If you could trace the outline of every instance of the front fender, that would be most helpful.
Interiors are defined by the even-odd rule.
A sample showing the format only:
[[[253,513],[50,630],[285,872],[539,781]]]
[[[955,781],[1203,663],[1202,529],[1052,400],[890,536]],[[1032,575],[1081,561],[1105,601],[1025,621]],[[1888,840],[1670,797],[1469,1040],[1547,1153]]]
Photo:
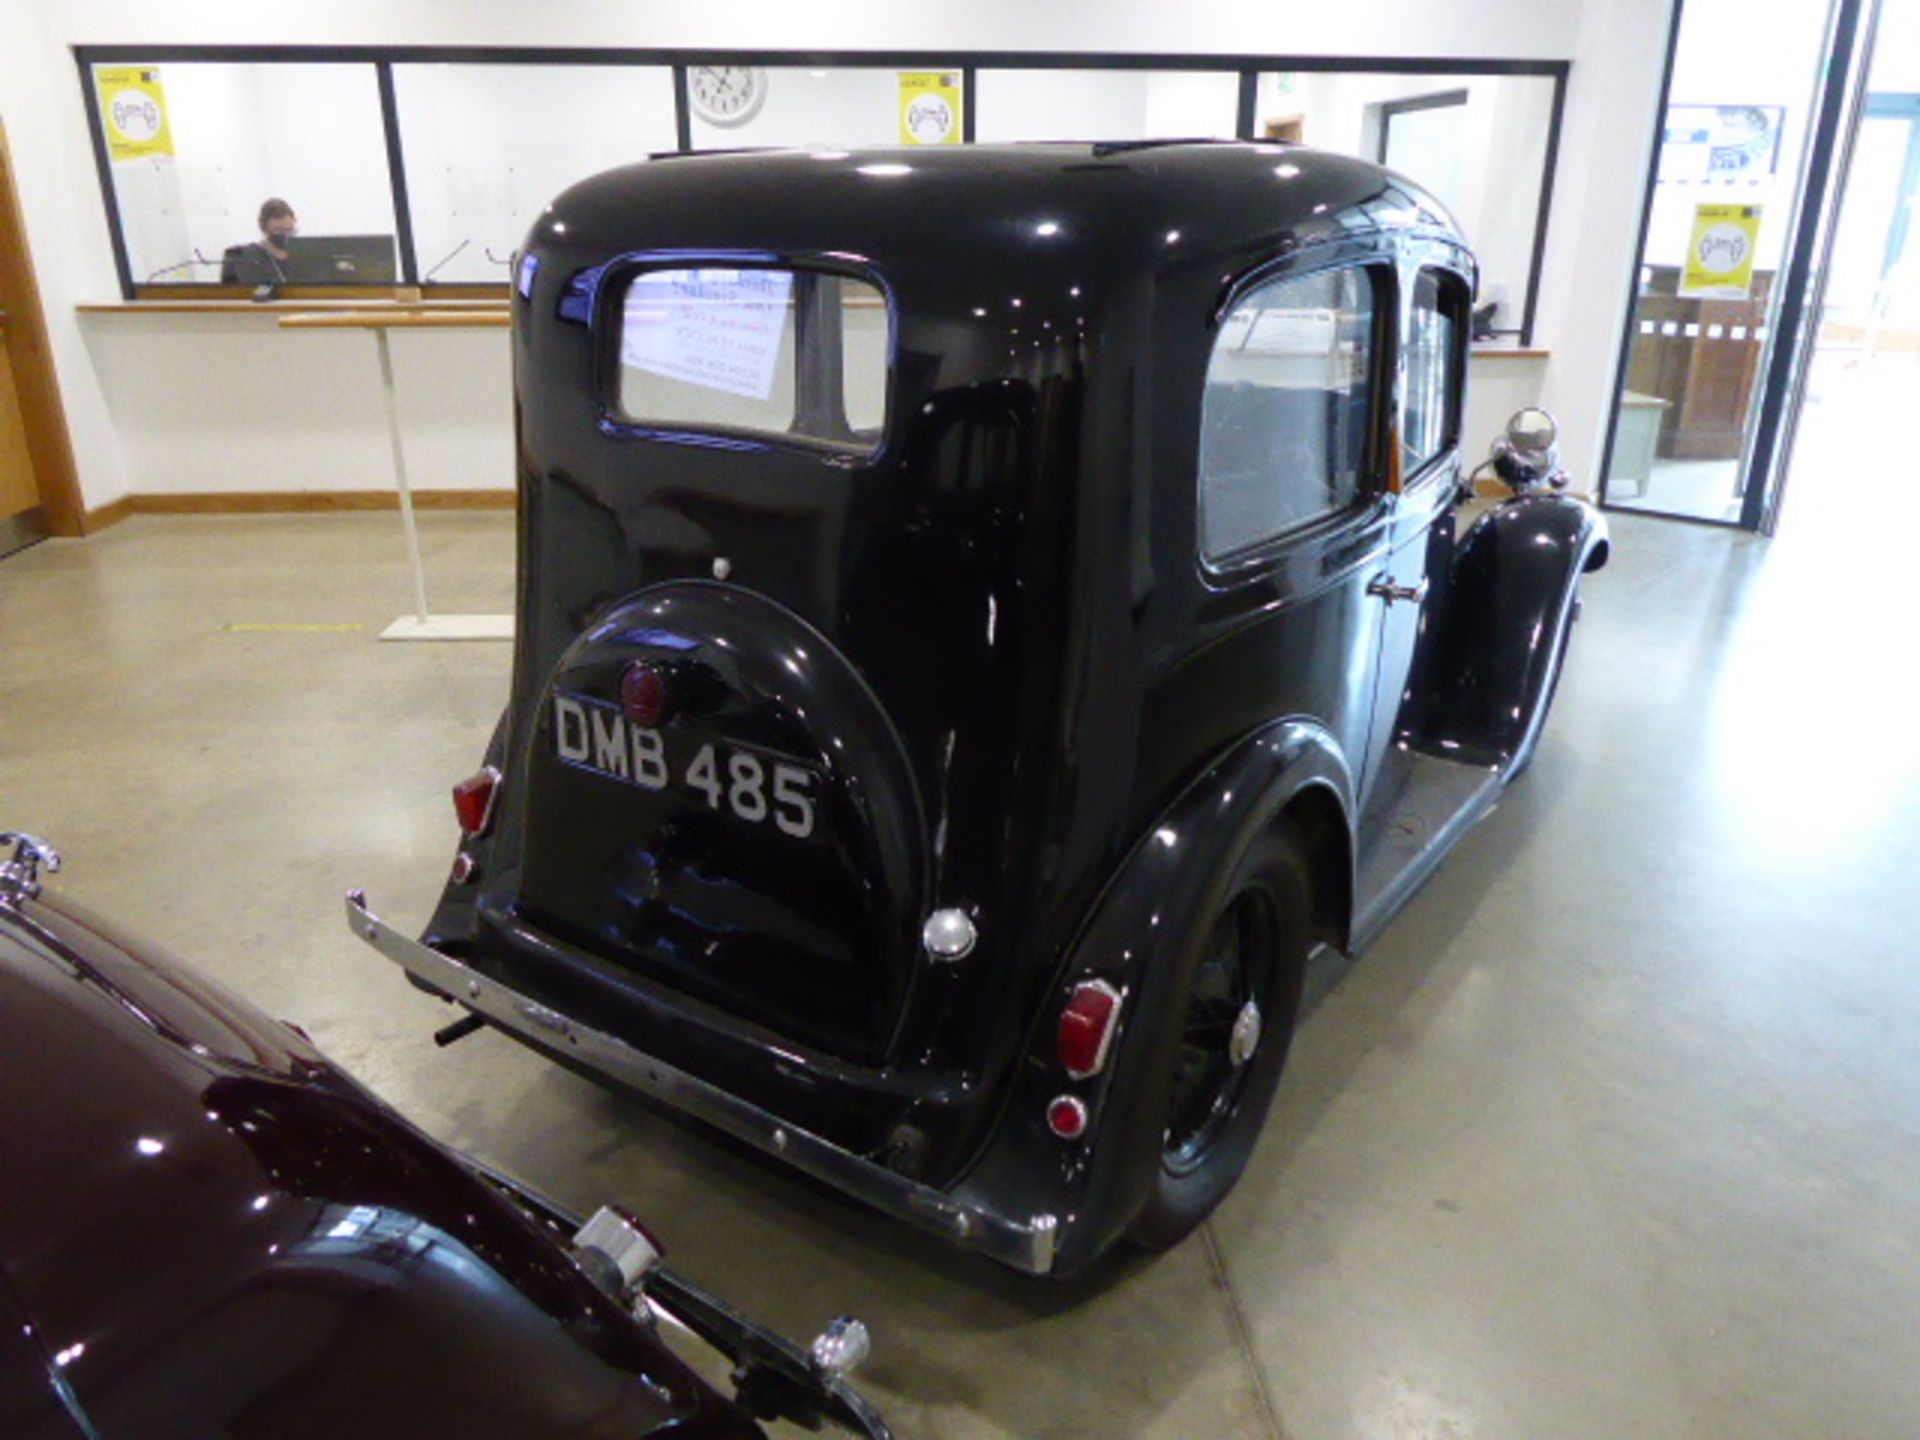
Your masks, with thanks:
[[[1605,564],[1611,545],[1605,518],[1588,502],[1562,494],[1534,493],[1507,499],[1479,519],[1461,541],[1449,580],[1447,628],[1435,677],[1438,699],[1421,748],[1443,750],[1449,757],[1505,767],[1526,755],[1536,738],[1571,621],[1578,577]]]
[[[1241,740],[1182,791],[1131,849],[1094,905],[1047,1000],[1035,1016],[995,1135],[968,1180],[969,1188],[988,1196],[1044,1198],[1060,1218],[1060,1245],[1052,1273],[1066,1276],[1099,1255],[1120,1236],[1143,1202],[1159,1161],[1162,1098],[1141,1084],[1151,1049],[1165,1036],[1179,997],[1171,993],[1182,949],[1192,940],[1192,920],[1213,905],[1240,851],[1288,806],[1317,789],[1342,817],[1339,859],[1350,879],[1353,785],[1350,770],[1331,734],[1314,722],[1295,719],[1272,723]],[[1073,985],[1088,979],[1105,980],[1124,996],[1119,1030],[1104,1072],[1084,1082],[1070,1081],[1056,1055],[1057,1019]],[[1048,1101],[1064,1093],[1077,1094],[1088,1106],[1092,1121],[1080,1142],[1062,1141],[1044,1122]]]

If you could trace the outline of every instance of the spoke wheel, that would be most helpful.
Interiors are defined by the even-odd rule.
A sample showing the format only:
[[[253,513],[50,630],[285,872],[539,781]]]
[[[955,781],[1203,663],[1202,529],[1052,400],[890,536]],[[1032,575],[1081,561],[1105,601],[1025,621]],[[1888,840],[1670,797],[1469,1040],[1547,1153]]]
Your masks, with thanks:
[[[1153,1164],[1144,1197],[1127,1230],[1132,1242],[1147,1249],[1164,1250],[1194,1230],[1232,1188],[1250,1157],[1284,1065],[1299,1009],[1311,940],[1312,872],[1303,844],[1289,826],[1278,825],[1251,840],[1196,906],[1163,992],[1143,999],[1141,1012],[1165,1017],[1143,1062],[1140,1161]]]
[[[1261,1003],[1272,987],[1278,931],[1271,901],[1261,890],[1244,891],[1216,920],[1190,985],[1174,1071],[1169,1120],[1163,1140],[1163,1163],[1172,1174],[1186,1175],[1202,1164],[1243,1092],[1257,1042]]]

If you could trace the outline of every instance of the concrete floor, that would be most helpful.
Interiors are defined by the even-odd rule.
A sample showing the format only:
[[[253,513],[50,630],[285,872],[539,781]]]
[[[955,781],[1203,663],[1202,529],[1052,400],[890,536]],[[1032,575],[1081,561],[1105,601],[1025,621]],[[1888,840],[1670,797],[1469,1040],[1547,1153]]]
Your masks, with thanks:
[[[840,1309],[866,1317],[878,1344],[864,1382],[905,1437],[1842,1437],[1913,1436],[1920,1411],[1920,756],[1911,725],[1919,665],[1903,571],[1814,515],[1778,542],[1616,515],[1616,564],[1595,580],[1538,762],[1383,938],[1305,1020],[1270,1126],[1246,1179],[1203,1234],[1165,1258],[1122,1262],[1094,1284],[1055,1288],[1017,1279],[697,1135],[485,1033],[443,1053],[427,1037],[448,1016],[345,932],[338,897],[359,883],[389,916],[417,923],[437,892],[454,839],[446,786],[476,763],[506,689],[507,646],[376,644],[406,595],[393,517],[137,518],[87,542],[50,542],[0,564],[0,824],[43,832],[68,853],[60,887],[151,935],[275,1013],[303,1021],[324,1047],[436,1133],[582,1207],[618,1198],[651,1217],[683,1270],[802,1337]],[[422,516],[436,603],[446,610],[505,609],[511,596],[511,525],[504,514]],[[229,630],[229,624],[358,628]]]

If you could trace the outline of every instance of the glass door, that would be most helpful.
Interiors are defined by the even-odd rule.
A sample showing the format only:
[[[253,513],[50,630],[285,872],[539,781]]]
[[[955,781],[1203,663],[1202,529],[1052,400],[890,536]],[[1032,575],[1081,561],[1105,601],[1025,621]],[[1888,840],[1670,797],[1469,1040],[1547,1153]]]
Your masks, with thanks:
[[[1763,528],[1786,396],[1792,391],[1820,218],[1827,206],[1867,0],[1779,0],[1761,24],[1744,0],[1683,0],[1677,24],[1659,142],[1650,177],[1633,301],[1604,473],[1603,501],[1610,506],[1718,524]]]
[[[1810,516],[1838,521],[1874,498],[1861,492],[1877,485],[1899,486],[1911,468],[1875,465],[1861,453],[1911,408],[1920,391],[1920,84],[1920,0],[1882,0],[1871,65],[1820,298],[1817,335],[1796,408],[1792,442],[1796,530]],[[1845,473],[1845,486],[1830,485],[1827,477]],[[1900,504],[1906,497],[1887,493],[1881,500]]]

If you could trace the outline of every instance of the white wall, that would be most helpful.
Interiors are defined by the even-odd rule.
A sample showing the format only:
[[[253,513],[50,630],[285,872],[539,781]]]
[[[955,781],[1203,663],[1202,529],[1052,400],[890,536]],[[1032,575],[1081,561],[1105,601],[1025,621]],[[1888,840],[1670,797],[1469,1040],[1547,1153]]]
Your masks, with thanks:
[[[1238,115],[1239,78],[1237,74],[1211,73],[1148,72],[1144,97],[1143,136],[1186,138],[1234,138]]]
[[[1881,0],[1876,32],[1875,51],[1869,75],[1869,91],[1885,93],[1920,93],[1920,0]]]
[[[1153,137],[1232,138],[1235,133],[1238,98],[1238,75],[1129,70],[980,70],[977,79],[976,139],[982,143],[1058,140],[1133,140]]]
[[[1498,299],[1497,329],[1519,329],[1524,309],[1553,91],[1551,77],[1306,72],[1292,76],[1292,90],[1282,92],[1279,73],[1262,74],[1256,96],[1256,133],[1264,133],[1270,120],[1299,117],[1307,145],[1373,159],[1378,155],[1382,112],[1385,103],[1456,91],[1466,91],[1458,193],[1450,198],[1456,222],[1475,250],[1481,269],[1479,299]],[[1431,184],[1434,178],[1415,173],[1408,178]],[[1560,185],[1566,188],[1571,177],[1562,169]]]
[[[4,125],[80,479],[84,504],[94,508],[117,500],[129,490],[122,451],[73,306],[79,299],[114,295],[114,269],[76,72],[36,7],[0,7],[0,123]]]
[[[283,491],[391,490],[394,485],[373,336],[363,331],[281,331],[272,312],[196,315],[119,313],[87,316],[85,327],[115,431],[122,444],[130,490],[139,494]],[[505,331],[420,330],[390,335],[410,481],[419,489],[508,489],[514,484],[509,363]]]
[[[1656,131],[1660,72],[1671,8],[1668,0],[1587,0],[1581,12],[1561,137],[1559,169],[1543,271],[1537,338],[1552,351],[1542,378],[1540,401],[1560,418],[1563,460],[1583,485],[1597,490],[1601,451],[1610,419],[1610,403],[1634,271],[1634,251],[1644,193],[1645,161]]]
[[[113,499],[125,487],[127,470],[99,380],[123,375],[125,329],[107,320],[90,325],[90,348],[71,316],[75,302],[113,298],[117,291],[69,46],[86,43],[564,45],[951,50],[975,49],[1571,58],[1574,63],[1537,339],[1555,351],[1541,379],[1541,399],[1561,415],[1571,465],[1594,466],[1622,317],[1669,0],[1449,0],[1390,0],[1367,7],[1229,0],[1169,7],[1160,0],[1117,0],[1097,8],[1067,0],[991,0],[939,10],[843,1],[804,6],[747,0],[727,8],[683,3],[636,7],[572,0],[529,6],[522,0],[338,0],[325,6],[271,7],[220,0],[162,10],[140,0],[15,0],[0,10],[0,105],[12,133],[45,300],[61,331],[56,352],[91,506]],[[202,392],[225,393],[256,358],[213,335],[184,335],[169,363]],[[291,395],[362,384],[353,352],[276,350],[278,383]],[[241,465],[254,489],[275,474],[291,487],[336,488],[350,481],[305,445],[279,448],[274,466]],[[332,422],[358,436],[340,452],[377,457],[378,406],[342,408]],[[127,435],[143,485],[196,468],[153,457],[154,429]],[[469,355],[458,373],[484,375],[500,336],[484,332],[459,338]],[[465,461],[455,484],[488,483]],[[361,479],[384,478],[385,465],[368,458]],[[511,454],[504,427],[492,442],[503,458]]]
[[[976,139],[982,143],[1031,141],[1141,138],[1145,134],[1146,80],[1145,72],[982,70],[977,77]]]

